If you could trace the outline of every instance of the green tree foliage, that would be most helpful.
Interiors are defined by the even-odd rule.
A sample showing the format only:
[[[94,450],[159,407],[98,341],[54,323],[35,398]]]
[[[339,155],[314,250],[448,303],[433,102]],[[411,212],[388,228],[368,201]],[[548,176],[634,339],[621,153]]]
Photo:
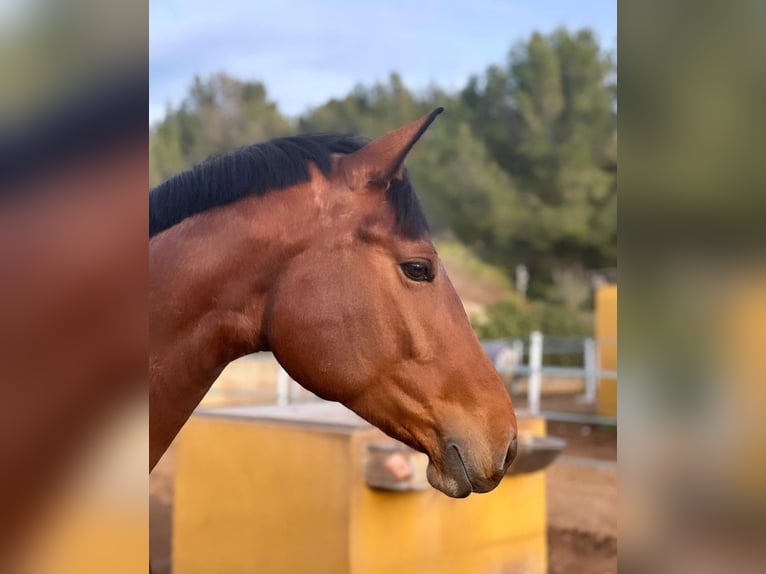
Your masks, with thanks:
[[[186,169],[215,153],[225,152],[250,144],[289,134],[292,130],[290,123],[279,111],[276,105],[268,99],[265,86],[258,82],[243,82],[220,72],[207,79],[195,78],[186,98],[178,108],[170,108],[164,120],[152,130],[150,146],[150,184],[155,185],[181,170]]]
[[[343,99],[332,99],[325,104],[310,111],[298,120],[298,131],[303,133],[322,131],[345,132],[370,136],[378,135],[412,121],[433,108],[428,102],[418,98],[406,88],[398,74],[392,72],[387,83],[380,83],[369,86],[358,85]]]
[[[523,226],[516,227],[511,241],[491,256],[507,263],[523,261],[532,271],[532,288],[536,294],[556,283],[561,271],[569,278],[583,269],[612,266],[616,263],[616,109],[613,59],[602,52],[591,32],[586,30],[573,34],[565,30],[559,30],[549,36],[534,33],[530,40],[515,47],[510,53],[505,66],[492,66],[483,75],[472,78],[460,95],[461,105],[475,132],[486,144],[494,160],[512,177],[524,199]],[[569,290],[557,288],[559,298]]]
[[[593,335],[593,322],[592,317],[589,313],[559,305],[540,301],[536,302],[524,302],[514,298],[510,298],[488,307],[486,313],[488,319],[484,321],[473,320],[474,327],[479,337],[489,339],[517,337],[522,338],[527,337],[534,331],[561,336],[585,337]]]

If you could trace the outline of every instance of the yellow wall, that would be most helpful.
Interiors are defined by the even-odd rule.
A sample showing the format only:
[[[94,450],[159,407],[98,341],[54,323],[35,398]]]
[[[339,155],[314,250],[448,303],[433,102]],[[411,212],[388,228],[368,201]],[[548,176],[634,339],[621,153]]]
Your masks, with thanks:
[[[766,323],[766,278],[762,274],[734,278],[720,297],[721,308],[718,313],[723,323],[711,325],[711,330],[721,343],[720,356],[716,355],[700,360],[712,362],[719,371],[726,373],[726,378],[719,382],[725,386],[724,396],[730,407],[720,409],[718,424],[727,427],[727,444],[725,450],[715,461],[724,468],[718,470],[719,481],[742,508],[763,506],[766,499],[766,459],[761,455],[766,439],[766,421],[763,416],[763,407],[766,402],[766,357],[763,352],[764,330]],[[735,413],[736,421],[727,417],[726,412]]]
[[[388,574],[392,572],[410,572],[439,574],[488,572],[505,571],[512,565],[527,565],[523,572],[545,572],[545,484],[542,476],[523,475],[504,480],[496,490],[486,495],[474,495],[464,500],[449,499],[435,490],[402,494],[376,491],[367,488],[355,489],[352,494],[356,499],[351,513],[351,573]]]
[[[394,493],[371,490],[363,481],[365,445],[385,438],[373,428],[343,428],[305,424],[193,416],[182,432],[177,461],[173,540],[174,574],[198,574],[291,573],[369,574],[399,572],[474,574],[502,571],[541,574],[546,571],[545,505],[545,480],[543,472],[506,478],[494,492],[457,501],[431,489],[422,492]],[[544,420],[537,418],[520,418],[520,431],[545,434]]]
[[[349,488],[348,441],[344,433],[320,433],[279,423],[258,423],[194,416],[183,429],[177,457],[173,529],[173,573],[178,574],[205,573],[241,574],[255,572],[314,572],[318,563],[326,565],[326,572],[348,572],[347,549],[348,510],[345,502]]]
[[[604,370],[617,370],[617,285],[608,285],[597,288],[595,307],[595,334],[599,351],[599,369]],[[617,416],[617,380],[613,378],[602,378],[599,382],[597,398],[597,412],[603,416]]]

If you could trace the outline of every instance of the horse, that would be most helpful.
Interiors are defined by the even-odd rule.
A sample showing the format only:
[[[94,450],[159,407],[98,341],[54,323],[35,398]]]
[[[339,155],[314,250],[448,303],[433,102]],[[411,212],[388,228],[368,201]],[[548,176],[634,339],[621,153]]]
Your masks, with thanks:
[[[269,350],[295,381],[323,399],[341,403],[389,435],[428,456],[427,477],[432,486],[455,499],[490,491],[500,482],[517,451],[517,421],[508,391],[479,343],[431,240],[428,226],[404,165],[405,158],[443,108],[439,108],[417,120],[371,141],[335,134],[315,134],[276,139],[212,158],[164,182],[150,191],[149,292],[150,350],[150,472],[225,366],[239,356]]]

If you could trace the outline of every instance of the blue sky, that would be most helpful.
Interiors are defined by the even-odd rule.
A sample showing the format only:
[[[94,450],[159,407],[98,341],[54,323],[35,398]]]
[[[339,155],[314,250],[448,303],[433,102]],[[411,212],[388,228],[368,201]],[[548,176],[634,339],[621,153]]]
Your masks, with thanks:
[[[377,0],[150,0],[150,123],[162,117],[168,103],[177,104],[183,97],[194,75],[225,71],[239,77],[263,81],[284,114],[294,116],[333,97],[342,97],[356,84],[384,80],[392,70],[399,72],[408,86],[419,90],[434,82],[448,89],[459,89],[471,74],[482,72],[489,64],[502,61],[512,44],[527,37],[534,30],[549,32],[561,25],[571,28],[589,27],[595,30],[605,49],[616,49],[617,23],[617,0]]]

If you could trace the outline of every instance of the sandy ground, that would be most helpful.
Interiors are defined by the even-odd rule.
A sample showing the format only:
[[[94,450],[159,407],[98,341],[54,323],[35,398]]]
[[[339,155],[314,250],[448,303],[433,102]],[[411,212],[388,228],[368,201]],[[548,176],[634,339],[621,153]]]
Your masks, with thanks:
[[[600,538],[588,533],[576,530],[572,531],[549,528],[548,534],[549,556],[549,574],[612,574],[617,572],[617,543],[615,538]]]
[[[547,483],[549,563],[549,574],[599,574],[616,573],[617,567],[617,432],[614,427],[594,426],[548,421],[548,435],[558,436],[567,439],[567,448],[547,472]]]
[[[549,468],[547,478],[549,541],[549,574],[575,573],[580,574],[601,574],[617,572],[617,486],[615,462],[564,456]]]

